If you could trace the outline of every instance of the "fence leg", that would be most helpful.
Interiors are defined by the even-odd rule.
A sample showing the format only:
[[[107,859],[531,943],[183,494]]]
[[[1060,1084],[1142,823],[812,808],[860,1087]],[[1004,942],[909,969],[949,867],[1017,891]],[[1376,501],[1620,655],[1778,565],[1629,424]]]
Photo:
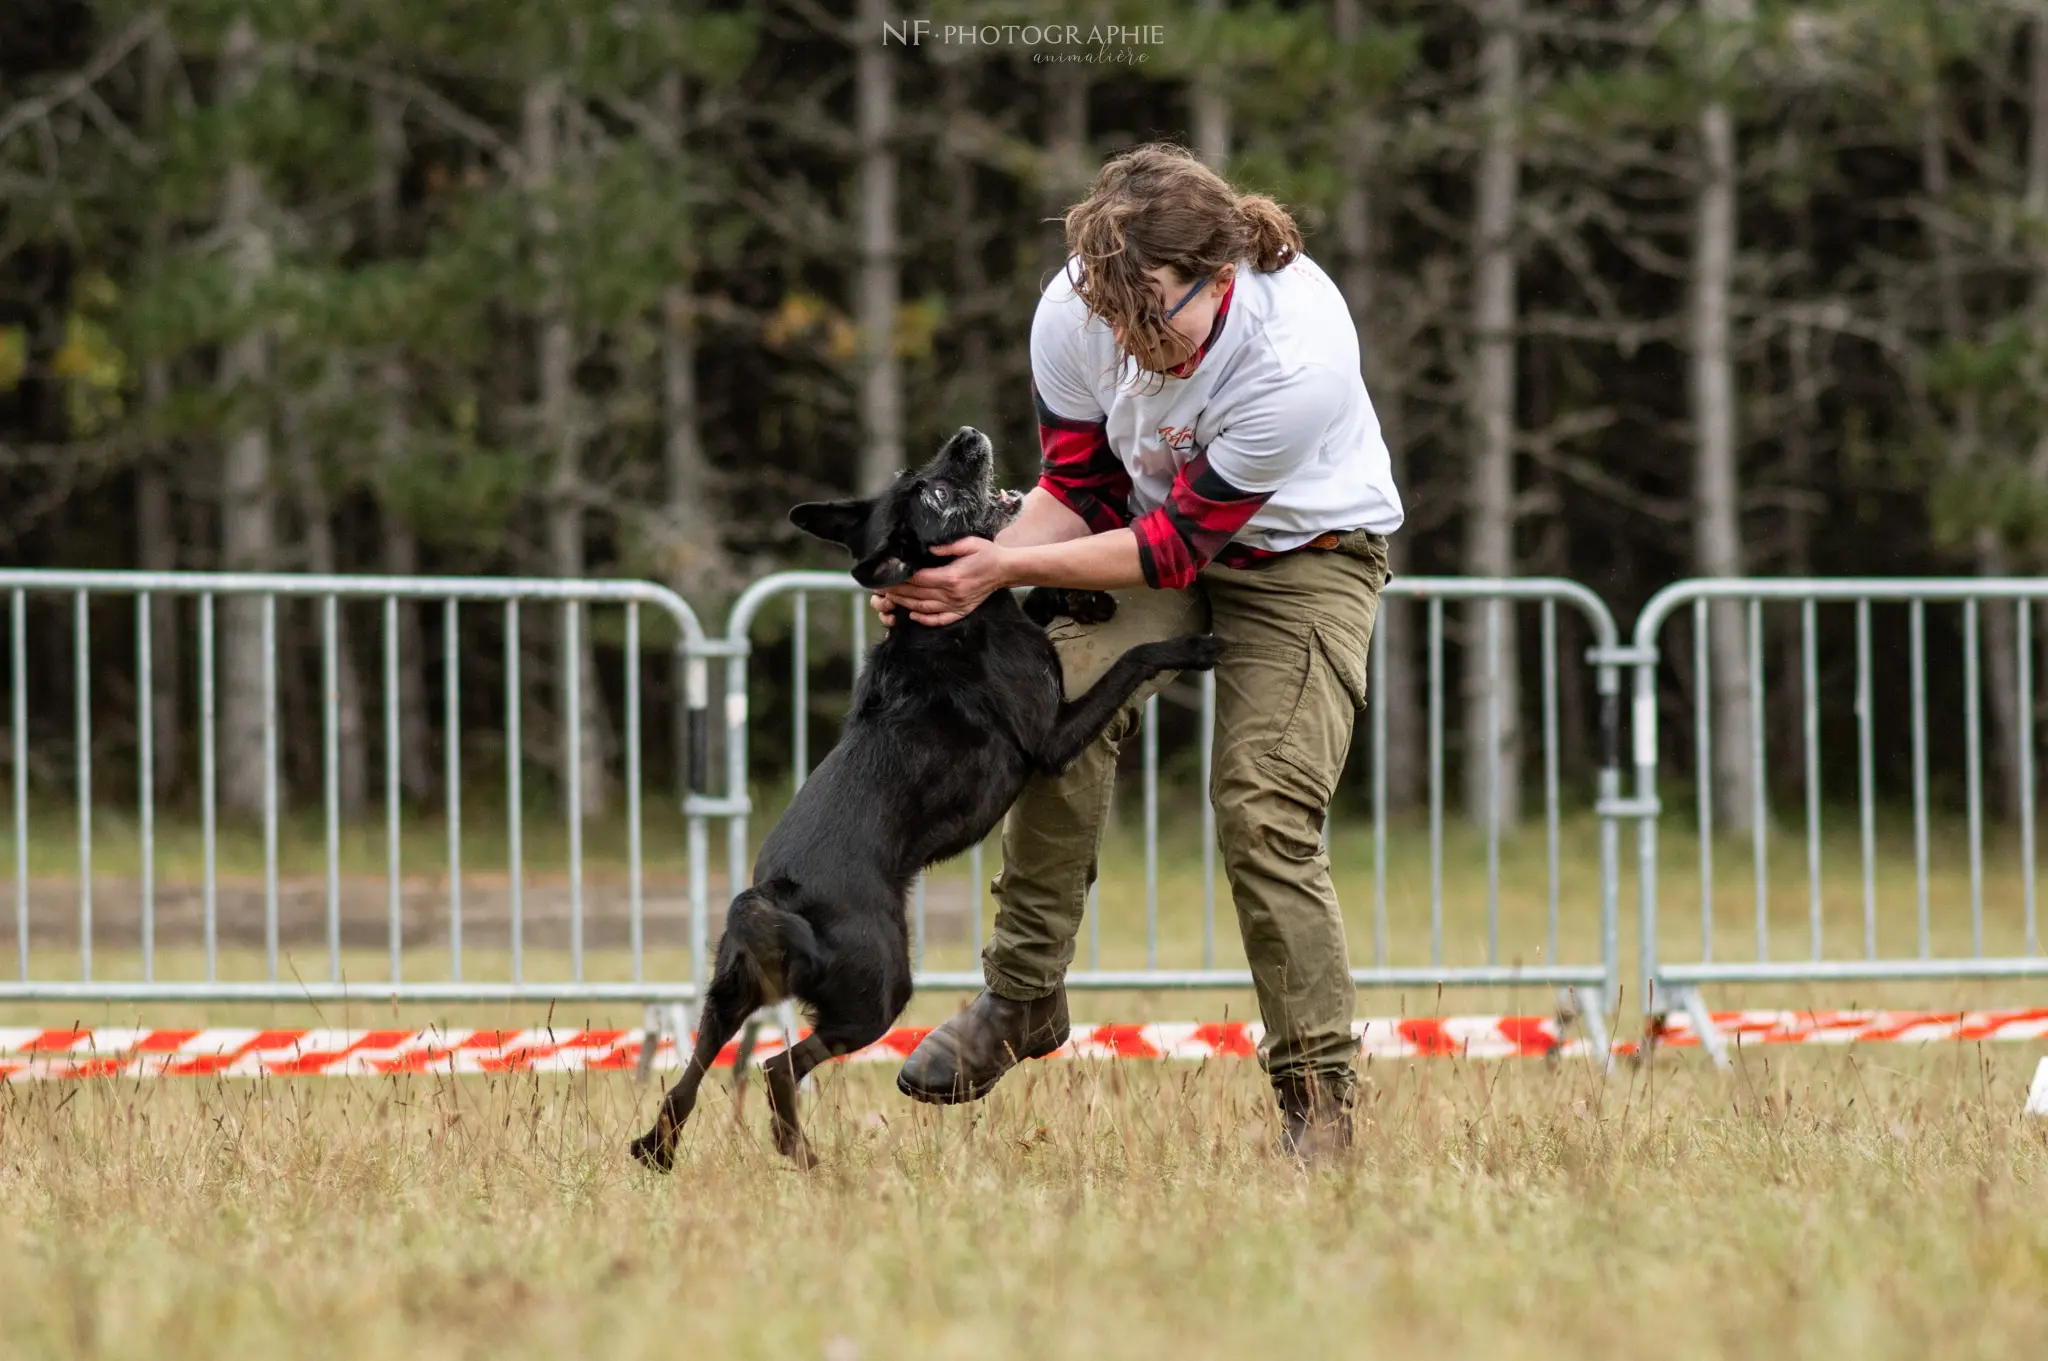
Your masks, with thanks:
[[[1702,1047],[1719,1070],[1728,1071],[1732,1066],[1728,1055],[1726,1043],[1715,1024],[1700,992],[1694,987],[1679,989],[1678,999],[1689,1019]]]
[[[687,1005],[650,1003],[645,1006],[643,1016],[643,1036],[637,1068],[638,1079],[643,1082],[652,1076],[658,1051],[664,1036],[673,1037],[679,1053],[686,1049],[690,1036],[690,1017]]]
[[[1604,989],[1567,987],[1559,990],[1557,1001],[1559,1041],[1563,1042],[1570,1028],[1575,1024],[1582,1028],[1592,1057],[1598,1060],[1602,1073],[1611,1071],[1613,1064],[1613,1049],[1605,1013],[1606,999]]]

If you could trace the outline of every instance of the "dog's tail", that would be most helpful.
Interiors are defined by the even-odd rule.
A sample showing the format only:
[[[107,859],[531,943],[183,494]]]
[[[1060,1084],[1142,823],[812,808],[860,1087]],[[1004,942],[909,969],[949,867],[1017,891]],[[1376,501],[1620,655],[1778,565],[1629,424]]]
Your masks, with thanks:
[[[735,898],[727,914],[726,934],[746,955],[758,974],[764,995],[777,998],[807,991],[806,983],[822,974],[824,964],[823,951],[809,922],[782,902],[773,883],[749,888]]]

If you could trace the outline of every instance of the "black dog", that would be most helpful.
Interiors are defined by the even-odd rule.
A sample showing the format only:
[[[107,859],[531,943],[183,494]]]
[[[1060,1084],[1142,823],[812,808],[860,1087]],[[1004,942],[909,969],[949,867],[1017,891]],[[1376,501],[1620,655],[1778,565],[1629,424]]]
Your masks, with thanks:
[[[700,1013],[693,1056],[632,1153],[651,1168],[669,1170],[679,1133],[715,1056],[755,1009],[793,997],[804,1003],[816,1026],[810,1036],[764,1064],[777,1148],[805,1168],[814,1161],[797,1120],[797,1085],[817,1064],[878,1040],[906,1007],[913,991],[904,900],[918,871],[978,844],[1004,815],[1033,773],[1062,771],[1086,748],[1141,685],[1161,673],[1211,668],[1222,648],[1212,636],[1178,638],[1133,647],[1078,701],[1064,702],[1060,663],[1051,644],[1008,591],[998,591],[960,622],[931,629],[900,615],[861,673],[843,737],[813,773],[761,847],[751,887],[734,899]],[[872,589],[899,584],[921,568],[943,562],[930,549],[968,536],[991,536],[1015,514],[1018,497],[993,490],[991,445],[979,431],[962,427],[924,469],[904,475],[875,499],[801,505],[790,513],[798,528],[851,549],[856,582]]]

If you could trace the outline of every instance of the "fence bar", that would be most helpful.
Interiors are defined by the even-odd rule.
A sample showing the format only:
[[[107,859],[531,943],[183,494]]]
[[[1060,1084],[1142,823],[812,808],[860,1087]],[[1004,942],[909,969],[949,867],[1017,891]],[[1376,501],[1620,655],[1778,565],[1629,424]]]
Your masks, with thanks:
[[[1142,777],[1146,876],[1146,968],[1157,968],[1158,938],[1158,813],[1157,763],[1158,759],[1158,695],[1147,697],[1142,709],[1143,723],[1142,741],[1143,759]]]
[[[1978,600],[1971,599],[1964,602],[1964,649],[1966,794],[1969,848],[1970,900],[1973,954],[1980,957],[1984,954],[1983,924],[1982,789],[1979,617]]]
[[[138,743],[138,790],[141,848],[140,882],[141,892],[141,938],[144,981],[154,981],[155,918],[154,852],[154,724],[151,595],[145,591],[137,595]]]
[[[1925,651],[1924,602],[1916,598],[1910,604],[1910,667],[1913,789],[1919,953],[1922,959],[1930,956],[1927,746],[1925,703]]]
[[[851,630],[853,642],[852,671],[853,679],[857,682],[864,668],[867,648],[867,595],[856,592],[851,598]]]
[[[1383,686],[1388,661],[1384,609],[1374,628],[1371,643],[1368,708],[1371,727],[1371,775],[1372,783],[1374,884],[1373,907],[1375,967],[1385,967],[1388,948],[1387,889],[1387,822],[1388,776],[1386,706],[1383,687],[1378,693],[1370,693],[1374,678]],[[1213,695],[1213,679],[1209,683]]]
[[[728,797],[735,802],[737,814],[726,819],[727,901],[731,901],[751,883],[748,850],[749,773],[746,748],[750,676],[744,651],[728,654],[725,667],[725,750]],[[698,997],[708,979],[713,961],[707,937],[709,922],[693,914],[692,931],[693,978],[699,983]],[[856,622],[859,602],[855,598]]]
[[[1443,800],[1442,791],[1443,757],[1443,613],[1441,597],[1433,596],[1428,600],[1427,641],[1428,725],[1430,809],[1430,862],[1431,964],[1441,966],[1443,958],[1442,869],[1443,831]]]
[[[1560,813],[1558,731],[1558,692],[1556,658],[1557,629],[1555,601],[1547,598],[1541,602],[1542,688],[1546,838],[1548,874],[1548,924],[1545,960],[1554,963],[1558,959],[1560,920]]]
[[[398,675],[399,655],[398,603],[395,597],[386,597],[383,610],[384,704],[385,734],[388,945],[390,982],[397,985],[402,979],[402,931],[401,828],[400,723]]]
[[[583,814],[582,649],[580,604],[573,602],[565,604],[563,622],[565,646],[568,808],[567,812],[570,872],[571,959],[573,980],[583,982],[583,923],[581,841]]]
[[[263,708],[262,721],[264,760],[263,827],[265,847],[265,945],[268,980],[275,982],[278,977],[279,878],[278,873],[278,822],[279,818],[277,678],[276,661],[276,597],[267,593],[261,597],[261,642],[263,654]]]
[[[1488,965],[1497,965],[1499,961],[1499,853],[1502,789],[1501,636],[1501,612],[1504,604],[1497,598],[1486,601],[1486,634],[1488,695],[1487,714],[1488,749],[1486,754],[1488,807],[1486,823],[1487,843],[1487,915]]]
[[[340,828],[338,711],[339,707],[338,599],[330,594],[321,599],[323,764],[326,882],[325,926],[330,982],[341,980],[339,850]]]
[[[462,933],[461,742],[462,730],[459,679],[458,602],[451,598],[444,603],[444,708],[445,799],[448,845],[449,933],[452,979],[459,982],[462,977],[463,944]]]
[[[11,642],[11,720],[17,945],[19,978],[25,983],[29,976],[29,861],[26,715],[25,592],[17,588],[11,592],[10,630]]]
[[[1866,599],[1856,602],[1856,703],[1859,757],[1859,813],[1861,833],[1865,951],[1868,959],[1877,958],[1875,870],[1876,852],[1874,766],[1874,709],[1872,689],[1870,602]]]
[[[1751,598],[1748,603],[1748,640],[1747,644],[1750,700],[1750,774],[1753,830],[1752,834],[1755,890],[1755,920],[1757,960],[1768,958],[1767,856],[1768,818],[1766,790],[1768,774],[1764,756],[1765,688],[1760,599]]]
[[[984,890],[984,844],[978,841],[969,852],[971,942],[975,958],[979,961],[984,945],[983,910],[982,894]]]
[[[521,728],[522,693],[519,676],[522,647],[519,601],[505,603],[505,660],[508,853],[508,930],[513,982],[523,982],[523,860],[521,778],[523,759]]]
[[[643,952],[644,948],[642,848],[642,799],[640,677],[641,665],[639,603],[630,601],[626,607],[625,673],[628,866],[629,878],[629,940],[633,980],[639,982],[644,976]]]
[[[2023,597],[2015,602],[2018,668],[2017,673],[2019,729],[2019,764],[2023,903],[2026,950],[2029,957],[2038,953],[2036,889],[2033,668],[2031,602]]]
[[[1693,602],[1695,685],[1696,804],[1698,828],[1702,947],[1702,959],[1712,961],[1714,950],[1714,781],[1717,765],[1711,742],[1711,681],[1712,653],[1710,637],[1709,603],[1704,599]]]
[[[798,592],[793,596],[792,731],[793,791],[801,790],[808,777],[809,762],[808,753],[809,686],[808,681],[808,593]]]
[[[1810,943],[1812,959],[1820,959],[1823,951],[1820,755],[1816,602],[1810,599],[1801,603],[1804,766],[1805,770]]]
[[[914,882],[913,893],[913,967],[922,969],[925,954],[927,938],[927,872],[920,870]]]
[[[76,777],[79,884],[79,922],[82,980],[92,980],[93,913],[92,882],[91,751],[89,595],[81,590],[74,596]]]
[[[1201,705],[1199,748],[1200,764],[1200,822],[1202,842],[1203,919],[1203,968],[1214,968],[1216,885],[1216,821],[1212,795],[1214,731],[1216,700],[1215,678],[1213,670],[1200,673],[1199,682]]]
[[[209,984],[217,978],[217,886],[216,861],[217,815],[217,780],[214,618],[214,594],[208,593],[200,596],[200,661],[203,902],[204,951]]]

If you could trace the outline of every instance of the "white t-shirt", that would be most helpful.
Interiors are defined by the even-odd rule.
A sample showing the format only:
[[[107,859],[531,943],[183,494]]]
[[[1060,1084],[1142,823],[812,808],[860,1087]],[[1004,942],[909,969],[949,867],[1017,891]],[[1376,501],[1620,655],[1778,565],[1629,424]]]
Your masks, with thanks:
[[[1033,379],[1043,406],[1069,422],[1105,423],[1108,444],[1130,475],[1132,520],[1167,503],[1179,470],[1204,453],[1210,470],[1240,492],[1270,495],[1230,541],[1273,553],[1297,548],[1325,532],[1362,529],[1385,534],[1400,528],[1404,515],[1383,436],[1360,373],[1359,339],[1348,307],[1338,288],[1312,260],[1301,254],[1276,272],[1258,273],[1247,260],[1238,264],[1224,322],[1195,369],[1185,378],[1145,373],[1119,351],[1108,323],[1091,315],[1071,284],[1075,258],[1043,289],[1030,333]]]

